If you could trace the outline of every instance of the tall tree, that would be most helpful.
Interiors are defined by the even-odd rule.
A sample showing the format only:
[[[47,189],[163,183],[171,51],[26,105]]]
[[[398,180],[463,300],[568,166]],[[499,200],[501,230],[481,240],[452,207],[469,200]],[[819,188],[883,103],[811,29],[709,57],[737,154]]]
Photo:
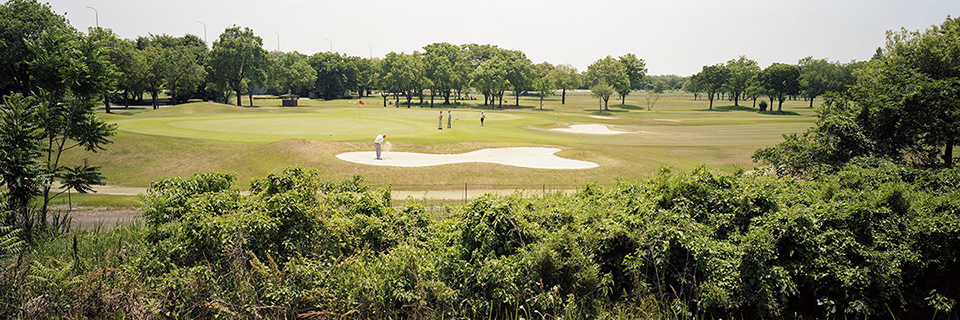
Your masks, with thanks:
[[[701,72],[697,76],[696,74],[697,79],[701,81],[704,90],[707,93],[710,104],[708,109],[712,110],[713,101],[725,87],[728,81],[729,75],[726,67],[722,64],[716,64],[718,65],[704,66]]]
[[[621,104],[625,104],[625,97],[633,90],[644,89],[644,80],[647,71],[645,61],[636,57],[633,53],[629,53],[619,57],[619,61],[623,66],[629,82],[628,86],[617,89],[621,99]]]
[[[609,99],[614,92],[614,88],[609,85],[604,81],[601,80],[599,83],[593,84],[590,88],[592,96],[596,98],[599,98],[599,102],[602,102],[602,108],[600,108],[600,112],[607,110],[607,104]]]
[[[556,66],[554,70],[550,71],[549,76],[556,87],[562,91],[562,95],[561,104],[565,104],[565,98],[567,90],[576,89],[582,85],[582,80],[580,74],[574,66],[567,64],[561,64]]]
[[[800,68],[795,65],[776,63],[774,64],[761,71],[758,75],[758,80],[771,97],[778,99],[778,112],[782,112],[782,104],[785,99],[792,95],[800,94]]]
[[[809,100],[811,109],[813,106],[813,100],[817,97],[829,92],[840,92],[846,90],[847,86],[851,84],[852,72],[839,62],[830,63],[825,59],[814,59],[810,56],[802,59],[797,63],[801,70],[800,79],[801,94]]]
[[[527,88],[531,87],[535,78],[534,73],[534,68],[532,63],[522,51],[507,50],[503,52],[507,63],[506,68],[507,73],[506,77],[512,88],[515,98],[515,105],[519,106],[519,97]]]
[[[6,209],[16,214],[6,216],[7,224],[18,224],[29,235],[37,224],[42,228],[48,224],[49,205],[54,198],[70,190],[89,192],[91,184],[102,184],[103,178],[98,167],[92,167],[85,163],[71,167],[60,161],[63,152],[78,147],[94,152],[101,149],[115,132],[115,125],[108,124],[96,116],[95,107],[103,92],[111,91],[117,75],[95,37],[86,37],[71,29],[44,32],[27,45],[33,60],[28,63],[32,84],[36,86],[35,98],[8,97],[2,110],[0,137],[4,142],[0,150],[0,169],[4,186],[11,191],[21,190],[27,194],[7,196],[14,201],[5,201]],[[34,196],[40,196],[39,210],[34,211],[26,207]],[[38,187],[39,191],[24,191],[22,187]],[[59,191],[53,190],[58,182],[63,186]],[[17,130],[9,126],[21,126]]]
[[[551,79],[547,76],[543,76],[534,81],[534,89],[537,93],[540,103],[540,111],[543,107],[543,101],[545,97],[555,94],[555,85]]]
[[[184,46],[177,46],[170,48],[165,48],[160,56],[159,67],[162,72],[162,77],[164,81],[164,86],[170,92],[171,104],[175,104],[186,99],[181,95],[186,91],[191,92],[197,88],[206,76],[206,72],[198,62],[198,58],[195,52],[188,47]]]
[[[248,84],[264,71],[267,52],[262,47],[262,39],[254,34],[253,29],[235,26],[226,29],[214,43],[209,57],[208,71],[214,80],[223,83],[237,94],[237,106],[241,106],[241,94],[248,89]]]
[[[317,78],[317,72],[308,62],[308,57],[296,51],[284,53],[276,52],[271,53],[276,62],[271,71],[271,86],[279,93],[294,93],[299,95],[308,94],[315,83]]]
[[[748,59],[744,56],[741,56],[737,59],[728,60],[725,67],[728,73],[728,79],[726,84],[727,90],[734,99],[735,106],[739,106],[739,100],[749,86],[751,79],[761,70],[755,61]]]
[[[703,90],[703,83],[701,79],[701,74],[699,73],[690,76],[683,84],[683,90],[692,93],[694,96],[694,100],[698,100],[698,96]]]
[[[509,81],[507,78],[508,62],[500,55],[495,55],[492,59],[485,61],[474,71],[472,82],[473,86],[483,94],[485,100],[484,105],[487,105],[488,99],[491,106],[495,106],[498,97],[500,102],[500,106],[502,109],[502,99],[503,93],[509,85]]]
[[[630,81],[627,75],[626,70],[623,64],[609,56],[596,61],[588,67],[586,76],[588,84],[590,84],[591,90],[602,82],[606,85],[621,93],[625,90],[629,93]],[[608,110],[606,106],[606,99],[604,99],[604,109]]]
[[[456,67],[461,57],[461,51],[460,47],[446,42],[434,43],[423,47],[424,51],[423,57],[426,76],[430,80],[434,87],[431,91],[431,107],[433,104],[433,97],[435,93],[439,93],[444,99],[443,105],[450,105],[450,96],[455,84],[457,76]]]
[[[64,17],[53,12],[48,4],[42,4],[35,0],[10,0],[0,5],[0,56],[4,57],[0,61],[0,95],[19,93],[25,96],[32,94],[36,88],[31,79],[31,71],[28,64],[36,59],[33,52],[29,49],[28,44],[35,41],[45,33],[66,32],[73,31]]]

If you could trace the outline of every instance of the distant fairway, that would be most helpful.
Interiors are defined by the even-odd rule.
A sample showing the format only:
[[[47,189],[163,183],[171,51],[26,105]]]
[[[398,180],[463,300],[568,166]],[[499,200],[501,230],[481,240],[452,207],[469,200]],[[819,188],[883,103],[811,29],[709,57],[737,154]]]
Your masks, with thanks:
[[[141,187],[158,178],[168,176],[188,176],[197,172],[224,171],[237,173],[241,184],[285,167],[298,165],[320,168],[328,179],[343,179],[359,173],[372,185],[391,185],[398,190],[434,190],[463,188],[464,184],[491,189],[539,185],[580,185],[591,182],[610,183],[617,179],[639,179],[666,165],[683,170],[702,165],[728,171],[738,166],[752,168],[750,156],[756,148],[781,142],[783,133],[802,132],[814,122],[814,112],[802,101],[787,101],[784,106],[785,114],[761,113],[752,108],[727,106],[728,101],[715,101],[715,110],[707,111],[707,101],[685,97],[663,98],[651,112],[640,106],[642,98],[630,96],[623,107],[611,101],[610,112],[598,112],[596,99],[568,96],[566,105],[560,105],[559,96],[545,100],[543,111],[533,108],[539,102],[532,98],[521,97],[521,108],[510,106],[504,110],[472,105],[453,108],[453,129],[446,129],[448,107],[381,107],[379,99],[365,99],[367,105],[361,106],[354,100],[316,101],[302,100],[302,107],[279,108],[280,100],[255,100],[258,108],[241,107],[212,103],[193,103],[155,110],[118,110],[114,115],[100,114],[109,122],[118,123],[119,133],[105,151],[94,154],[70,153],[67,162],[81,162],[87,156],[92,164],[101,165],[110,185]],[[411,168],[372,166],[344,161],[334,157],[343,152],[373,151],[372,141],[378,133],[386,133],[394,151],[441,154],[462,153],[487,148],[520,147],[548,147],[562,149],[555,155],[569,159],[599,163],[597,168],[567,171],[523,168],[487,163],[467,163]],[[585,124],[600,124],[625,134],[609,135],[581,134],[549,130]],[[443,130],[436,129],[440,109],[444,111]],[[481,111],[486,113],[486,126],[480,128],[479,117]]]

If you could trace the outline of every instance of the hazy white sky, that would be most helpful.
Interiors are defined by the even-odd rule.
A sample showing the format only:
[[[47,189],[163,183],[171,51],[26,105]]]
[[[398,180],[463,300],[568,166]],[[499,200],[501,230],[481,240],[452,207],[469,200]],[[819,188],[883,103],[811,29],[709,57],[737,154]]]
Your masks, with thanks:
[[[211,43],[226,28],[234,24],[252,28],[268,50],[276,50],[278,32],[282,51],[298,51],[308,54],[329,50],[331,42],[334,51],[356,56],[383,56],[390,51],[411,52],[433,42],[493,44],[525,52],[533,62],[570,63],[582,71],[592,62],[603,57],[633,53],[646,60],[649,74],[676,74],[685,76],[699,71],[702,66],[722,62],[743,55],[755,60],[763,67],[775,62],[794,63],[806,56],[843,61],[868,59],[885,42],[885,31],[902,28],[916,30],[942,23],[946,17],[960,15],[960,0],[632,0],[605,0],[583,1],[561,0],[496,0],[480,1],[458,0],[242,0],[220,1],[188,0],[55,0],[49,2],[55,12],[65,15],[76,28],[83,30],[95,25],[94,7],[99,13],[100,26],[113,29],[120,36],[128,38],[151,34],[183,35],[188,33],[205,36],[200,20],[207,25],[206,35]]]

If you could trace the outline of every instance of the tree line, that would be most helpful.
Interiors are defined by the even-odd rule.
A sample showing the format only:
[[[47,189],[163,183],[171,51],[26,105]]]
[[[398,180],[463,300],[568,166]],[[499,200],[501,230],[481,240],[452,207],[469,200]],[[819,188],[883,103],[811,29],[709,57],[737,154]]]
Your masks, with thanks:
[[[102,101],[110,113],[111,103],[129,106],[131,98],[142,104],[147,94],[154,108],[158,107],[160,94],[168,94],[170,103],[180,103],[195,99],[226,101],[233,96],[239,106],[245,92],[251,101],[255,91],[276,94],[293,94],[329,99],[342,98],[355,91],[362,97],[379,90],[385,107],[392,96],[394,105],[401,105],[401,96],[408,108],[416,98],[421,106],[429,96],[431,106],[439,99],[443,105],[454,103],[475,93],[483,96],[483,105],[503,107],[505,92],[512,92],[514,104],[519,104],[519,96],[531,92],[542,98],[559,93],[564,105],[567,91],[574,89],[589,89],[607,111],[610,97],[619,96],[623,105],[631,92],[640,90],[657,95],[666,90],[685,89],[698,98],[701,92],[706,93],[712,110],[713,99],[727,94],[738,107],[740,99],[756,99],[765,96],[780,103],[787,97],[801,96],[811,99],[830,91],[841,91],[853,81],[852,73],[861,63],[842,64],[821,59],[804,58],[797,65],[775,64],[761,70],[755,61],[742,57],[720,64],[704,67],[701,72],[689,77],[667,76],[648,76],[645,61],[633,54],[598,59],[582,72],[569,64],[533,63],[524,52],[486,44],[469,44],[433,43],[411,53],[391,52],[380,58],[364,58],[328,52],[309,55],[298,52],[269,52],[263,48],[262,39],[249,28],[235,26],[225,29],[208,49],[207,44],[194,34],[177,37],[164,34],[125,39],[106,28],[89,28],[87,35],[77,34],[100,48],[110,79],[105,85]],[[27,48],[39,34],[69,27],[64,19],[34,1],[20,0],[3,4],[7,8],[32,6],[32,10],[9,10],[4,20],[9,22],[2,32],[6,59],[0,63],[0,94],[20,93],[28,96],[32,85],[30,62],[36,58]],[[46,18],[34,21],[38,24],[28,29],[16,21],[29,21],[43,10]]]

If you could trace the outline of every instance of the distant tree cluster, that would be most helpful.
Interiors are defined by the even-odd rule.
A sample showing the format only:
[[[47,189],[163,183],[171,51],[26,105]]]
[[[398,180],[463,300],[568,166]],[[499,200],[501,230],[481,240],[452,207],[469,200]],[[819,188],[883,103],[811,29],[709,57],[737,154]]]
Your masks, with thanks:
[[[702,71],[689,77],[682,85],[682,89],[693,94],[696,100],[702,92],[706,94],[712,108],[714,99],[726,97],[734,102],[734,106],[738,106],[741,99],[752,100],[754,109],[757,107],[757,99],[761,97],[769,97],[771,110],[776,100],[778,112],[782,112],[782,103],[787,99],[793,97],[802,97],[808,99],[812,108],[814,99],[829,92],[843,92],[855,82],[854,71],[863,66],[863,62],[840,63],[809,57],[803,58],[795,65],[775,63],[762,70],[756,62],[742,56],[723,63],[703,67]],[[766,111],[766,104],[760,104],[761,111]]]

